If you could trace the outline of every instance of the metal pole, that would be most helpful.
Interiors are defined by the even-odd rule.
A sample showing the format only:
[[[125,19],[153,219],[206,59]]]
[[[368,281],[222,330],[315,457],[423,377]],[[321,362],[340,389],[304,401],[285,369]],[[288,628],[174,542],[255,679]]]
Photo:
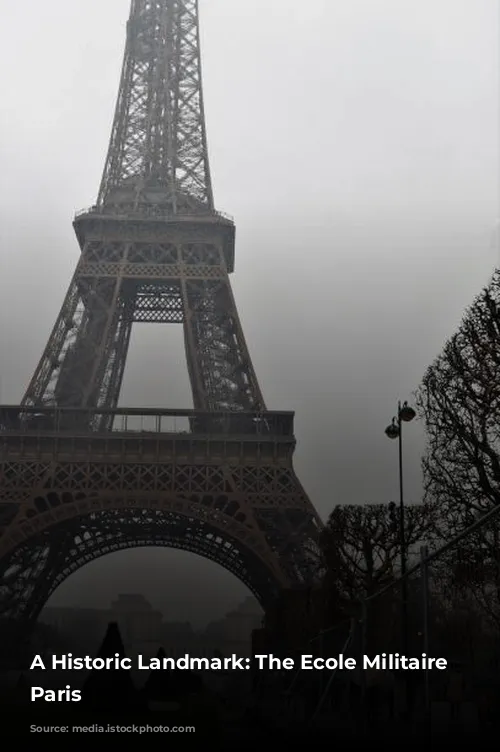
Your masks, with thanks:
[[[338,668],[332,670],[325,688],[320,698],[317,706],[310,721],[313,722],[319,714],[327,697],[334,679],[338,671]],[[355,619],[352,618],[349,633],[342,650],[342,654],[345,656],[348,648],[352,641],[355,628]]]
[[[408,640],[408,625],[407,602],[406,554],[405,527],[404,491],[403,480],[403,445],[401,411],[401,402],[398,402],[398,437],[399,459],[399,479],[400,501],[400,519],[399,532],[401,552],[401,622],[402,654],[407,656]]]
[[[319,636],[318,644],[319,648],[319,657],[323,658],[325,657],[324,640],[324,631],[322,630]],[[324,687],[324,671],[318,671],[318,694],[320,698],[322,694]]]
[[[361,605],[360,641],[359,661],[358,664],[360,673],[361,693],[361,711],[363,724],[366,724],[366,674],[363,666],[364,662],[364,656],[368,654],[368,623],[368,613],[367,600],[363,598]]]
[[[430,553],[427,559],[428,564],[441,557],[448,551],[452,549],[462,540],[476,530],[480,528],[491,519],[500,514],[500,505],[496,505],[471,525],[453,538],[444,545]],[[366,598],[367,602],[377,599],[384,593],[392,590],[394,586],[393,582],[390,583]],[[407,572],[408,576],[415,573],[420,570],[420,562],[411,567]]]
[[[420,550],[421,558],[420,564],[421,568],[422,606],[422,610],[423,622],[422,626],[423,636],[423,650],[428,658],[429,654],[429,589],[428,566],[427,557],[428,559],[428,550],[426,546],[422,546]],[[424,694],[425,712],[427,720],[429,720],[430,714],[430,698],[429,675],[428,669],[426,667],[424,677]]]

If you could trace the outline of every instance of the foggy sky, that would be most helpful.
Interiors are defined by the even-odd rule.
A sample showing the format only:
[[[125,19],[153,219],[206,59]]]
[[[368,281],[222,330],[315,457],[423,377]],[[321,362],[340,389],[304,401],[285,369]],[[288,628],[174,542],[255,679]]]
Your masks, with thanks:
[[[398,496],[396,447],[383,436],[399,399],[409,399],[425,370],[498,263],[498,3],[494,0],[218,0],[200,0],[204,89],[211,166],[217,207],[234,215],[237,229],[236,268],[232,283],[248,343],[269,409],[296,410],[296,469],[314,504],[325,518],[336,503],[388,502]],[[95,202],[109,138],[117,91],[129,8],[129,0],[25,0],[23,4],[0,0],[0,62],[3,73],[0,127],[0,403],[18,403],[46,343],[79,255],[71,224],[74,211]],[[217,599],[209,614],[222,612],[247,591],[212,564],[178,552],[148,550],[121,553],[83,568],[60,588],[52,602],[71,603],[78,587],[78,602],[105,606],[117,592],[144,590],[152,602],[185,618],[200,619],[210,598]],[[180,328],[138,326],[134,332],[121,403],[127,406],[192,407]],[[414,423],[405,431],[406,500],[421,499],[422,428]],[[200,573],[211,573],[206,589],[179,613],[184,587],[195,587]],[[148,584],[152,572],[165,571],[162,592]]]

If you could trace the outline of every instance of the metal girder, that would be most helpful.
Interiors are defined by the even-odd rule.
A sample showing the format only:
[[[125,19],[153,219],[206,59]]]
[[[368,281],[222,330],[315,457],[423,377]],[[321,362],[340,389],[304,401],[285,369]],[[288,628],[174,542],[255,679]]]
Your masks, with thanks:
[[[187,361],[195,408],[202,410],[263,410],[265,406],[245,340],[231,288],[224,252],[225,227],[212,222],[205,225],[184,223],[181,229],[174,223],[144,221],[138,225],[133,221],[125,219],[118,223],[95,230],[92,220],[80,220],[83,245],[81,257],[59,316],[44,353],[23,400],[25,406],[50,406],[114,408],[118,403],[133,322],[183,323]]]
[[[208,556],[237,575],[266,606],[281,588],[307,586],[319,572],[318,537],[322,525],[292,469],[294,440],[288,414],[232,414],[230,422],[220,426],[227,413],[185,411],[191,431],[174,430],[171,423],[162,431],[160,422],[176,416],[148,414],[157,430],[129,428],[128,421],[140,416],[122,410],[110,413],[112,430],[73,429],[71,425],[100,425],[103,420],[65,421],[65,413],[46,410],[36,414],[39,423],[26,419],[34,412],[20,410],[17,419],[3,407],[0,440],[0,512],[5,510],[5,523],[0,540],[0,617],[34,618],[53,589],[78,566],[111,551],[138,545],[171,545]],[[212,430],[206,423],[214,420]]]
[[[132,0],[121,82],[107,159],[96,206],[76,216],[73,226],[82,252],[60,313],[20,407],[0,408],[0,616],[33,621],[59,582],[86,562],[115,550],[142,545],[165,545],[185,549],[213,559],[239,577],[267,607],[281,588],[310,586],[320,571],[318,537],[322,524],[293,470],[293,414],[267,412],[251,361],[228,278],[234,267],[234,222],[214,209],[206,141],[201,83],[197,0]],[[195,411],[138,414],[145,411],[117,409],[132,327],[135,322],[182,323]],[[140,428],[130,427],[140,418]]]
[[[232,573],[252,591],[264,607],[273,602],[280,589],[280,582],[273,578],[263,562],[249,549],[227,534],[223,536],[208,523],[169,511],[141,509],[123,509],[96,512],[66,522],[32,538],[26,544],[19,546],[11,556],[2,560],[3,567],[0,571],[0,618],[34,621],[52,594],[66,578],[86,564],[105,555],[130,548],[155,546],[181,549],[211,559]]]
[[[149,214],[153,206],[159,215],[213,211],[213,201],[204,118],[198,21],[198,0],[133,0],[127,30],[127,36],[121,80],[109,149],[98,198],[98,206],[129,212],[144,210]]]

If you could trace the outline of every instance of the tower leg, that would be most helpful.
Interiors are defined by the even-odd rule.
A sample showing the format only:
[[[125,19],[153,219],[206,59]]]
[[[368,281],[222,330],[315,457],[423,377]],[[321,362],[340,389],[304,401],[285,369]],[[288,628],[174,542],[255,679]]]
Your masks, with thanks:
[[[183,280],[183,292],[185,307],[185,325],[188,367],[194,383],[195,407],[207,409],[217,411],[231,410],[236,407],[241,410],[260,411],[264,409],[264,403],[252,365],[238,316],[228,277],[226,272],[219,280]],[[197,398],[196,389],[204,396]]]
[[[120,299],[121,278],[83,278],[79,267],[70,288],[44,353],[24,398],[23,405],[27,406],[92,407],[111,408],[117,405],[130,334],[131,320],[126,315],[125,301]]]

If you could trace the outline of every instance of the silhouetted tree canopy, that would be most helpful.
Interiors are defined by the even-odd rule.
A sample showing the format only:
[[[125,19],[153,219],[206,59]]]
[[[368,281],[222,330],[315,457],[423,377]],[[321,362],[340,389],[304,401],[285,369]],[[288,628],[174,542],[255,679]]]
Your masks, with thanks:
[[[427,371],[417,397],[417,403],[424,420],[427,433],[427,445],[423,463],[426,502],[439,511],[440,538],[445,541],[467,528],[492,508],[500,503],[500,271],[496,271],[488,287],[483,290],[466,313],[457,331],[446,344],[442,352]],[[484,612],[500,624],[500,515],[465,538],[441,559],[441,589],[468,601],[475,600]]]
[[[401,551],[399,528],[399,508],[395,505],[367,504],[365,505],[340,505],[335,507],[322,534],[321,543],[327,569],[326,584],[342,601],[353,601],[373,594],[399,575]],[[407,549],[411,551],[417,544],[426,542],[434,529],[432,510],[426,505],[406,505],[405,510],[405,540]]]
[[[326,566],[326,574],[323,585],[325,606],[324,619],[329,626],[337,626],[344,618],[360,617],[360,601],[375,595],[387,585],[399,579],[401,572],[400,509],[394,504],[366,504],[362,505],[339,505],[334,509],[322,534],[321,542]],[[380,652],[399,647],[401,590],[396,586],[371,599],[365,614],[365,646],[368,651]],[[419,544],[427,543],[434,530],[432,510],[425,505],[405,505],[405,541],[409,564],[416,561]],[[410,592],[414,591],[413,582],[409,586]]]
[[[497,271],[488,287],[484,289],[467,312],[458,330],[447,343],[442,352],[427,371],[417,397],[418,405],[424,418],[427,435],[427,448],[423,463],[426,498],[451,516],[447,523],[470,524],[477,515],[500,502],[500,271]]]

